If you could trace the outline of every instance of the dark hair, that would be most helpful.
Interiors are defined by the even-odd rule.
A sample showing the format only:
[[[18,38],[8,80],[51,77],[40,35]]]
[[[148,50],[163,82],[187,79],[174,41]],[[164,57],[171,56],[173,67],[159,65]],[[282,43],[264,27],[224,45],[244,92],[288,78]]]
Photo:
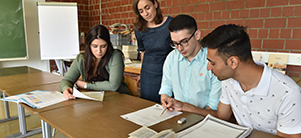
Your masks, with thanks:
[[[170,23],[168,28],[170,32],[178,31],[181,30],[186,29],[190,32],[188,33],[193,33],[196,29],[197,31],[197,26],[196,22],[194,18],[188,15],[183,14],[179,14],[181,15],[178,15],[173,19],[172,20]]]
[[[240,60],[244,62],[250,59],[252,59],[251,48],[249,36],[246,32],[246,27],[240,26],[238,26],[234,24],[229,24],[227,25],[222,25],[217,28],[210,33],[201,40],[201,44],[203,47],[207,47],[211,49],[218,49],[218,55],[222,57],[224,60],[225,64],[227,64],[227,59],[232,56],[237,56]]]
[[[146,32],[147,30],[147,26],[146,28],[147,22],[140,14],[137,6],[140,0],[133,0],[133,8],[135,15],[136,18],[135,19],[134,24],[137,29],[137,30],[142,32],[142,31]],[[159,2],[156,0],[148,0],[151,1],[154,5],[156,1],[157,4],[156,13],[155,19],[154,17],[155,24],[159,24],[162,23],[163,19],[162,11],[161,11]]]
[[[92,82],[94,77],[96,77],[98,74],[100,78],[104,80],[109,80],[109,78],[107,70],[106,71],[105,66],[109,61],[111,56],[114,50],[114,49],[110,40],[110,35],[108,30],[105,26],[101,25],[94,25],[89,31],[86,38],[86,43],[84,55],[85,73],[85,81],[90,82]],[[101,39],[105,41],[106,41],[108,47],[107,50],[106,54],[103,56],[97,67],[97,71],[95,75],[94,72],[95,66],[95,61],[96,59],[93,54],[90,47],[91,43],[94,39]]]

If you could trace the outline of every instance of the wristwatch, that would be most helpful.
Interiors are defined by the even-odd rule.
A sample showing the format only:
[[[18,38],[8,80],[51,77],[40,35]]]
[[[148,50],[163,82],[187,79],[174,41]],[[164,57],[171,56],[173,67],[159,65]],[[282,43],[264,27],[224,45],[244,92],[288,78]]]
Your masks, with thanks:
[[[87,89],[87,83],[85,83],[84,88],[85,89]]]

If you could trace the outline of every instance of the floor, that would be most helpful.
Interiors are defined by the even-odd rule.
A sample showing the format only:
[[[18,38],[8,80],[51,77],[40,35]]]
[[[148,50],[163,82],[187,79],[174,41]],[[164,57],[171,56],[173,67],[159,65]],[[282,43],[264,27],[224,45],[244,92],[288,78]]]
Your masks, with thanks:
[[[11,120],[13,121],[3,122],[5,123],[0,123],[0,138],[3,138],[20,132],[19,128],[19,124],[18,120]],[[39,115],[34,115],[25,109],[25,113],[26,115],[28,114],[31,116],[27,117],[26,118],[27,130],[29,130],[41,127],[41,122],[38,116]],[[12,117],[17,116],[17,107],[16,103],[10,102],[9,101],[10,115]],[[5,119],[5,113],[4,106],[4,102],[0,100],[0,119]],[[56,131],[54,136],[52,137],[55,138],[66,138],[65,136],[58,131]],[[42,138],[42,133],[40,133],[38,134],[27,137],[30,138]]]

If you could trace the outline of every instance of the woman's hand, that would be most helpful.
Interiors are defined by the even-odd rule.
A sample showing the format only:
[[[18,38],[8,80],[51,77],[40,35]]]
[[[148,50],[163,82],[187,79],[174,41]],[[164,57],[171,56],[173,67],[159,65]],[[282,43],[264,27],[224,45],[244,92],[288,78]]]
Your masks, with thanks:
[[[64,90],[63,94],[66,99],[75,99],[75,97],[73,95],[73,89],[69,87],[68,87]]]
[[[84,86],[86,83],[85,81],[78,80],[76,83],[77,87],[81,89],[85,89]]]

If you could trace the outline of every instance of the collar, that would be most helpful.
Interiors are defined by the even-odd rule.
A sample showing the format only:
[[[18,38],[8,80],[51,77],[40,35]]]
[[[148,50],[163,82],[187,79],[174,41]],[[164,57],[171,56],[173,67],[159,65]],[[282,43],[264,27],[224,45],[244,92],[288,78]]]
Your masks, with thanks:
[[[192,60],[191,62],[193,62],[195,60],[201,63],[201,64],[206,63],[207,59],[207,47],[203,48],[205,47],[201,47],[201,48],[197,54]],[[185,58],[177,49],[178,55],[179,53],[178,60],[179,61],[187,60],[187,58]]]
[[[267,96],[268,94],[271,83],[272,69],[268,67],[265,63],[257,61],[255,61],[256,64],[264,67],[264,69],[260,80],[257,86],[254,88],[245,93],[247,95],[252,95]],[[241,87],[238,81],[235,80],[234,89],[236,90],[240,90],[242,91]]]

